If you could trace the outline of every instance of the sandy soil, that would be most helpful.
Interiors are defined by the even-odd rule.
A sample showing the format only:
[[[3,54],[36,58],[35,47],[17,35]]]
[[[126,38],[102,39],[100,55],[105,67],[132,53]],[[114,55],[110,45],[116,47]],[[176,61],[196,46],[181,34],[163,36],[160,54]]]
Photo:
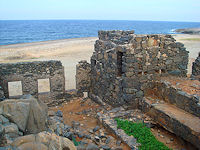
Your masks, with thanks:
[[[66,88],[67,89],[74,89],[75,87],[75,82],[76,64],[81,60],[85,60],[89,61],[94,49],[94,44],[97,39],[96,37],[91,37],[87,38],[83,38],[69,39],[50,41],[39,42],[19,44],[8,45],[4,46],[0,46],[0,63],[9,63],[23,61],[31,61],[48,60],[52,59],[56,60],[60,60],[63,64],[65,68]],[[194,38],[200,38],[200,35],[196,35],[178,34],[173,37],[179,42],[181,42],[185,44],[185,46],[190,53],[189,54],[190,60],[189,65],[189,69],[188,73],[191,74],[191,70],[192,62],[194,61],[198,54],[200,45],[200,41],[196,41],[186,40],[183,39]]]
[[[194,62],[197,57],[199,52],[200,52],[200,35],[196,35],[182,34],[177,34],[172,36],[177,40],[175,41],[180,42],[184,44],[187,50],[188,52],[189,50],[189,59],[188,70],[188,74],[190,75],[192,71],[192,62]],[[187,39],[199,39],[197,40],[185,40]]]
[[[54,60],[60,60],[64,66],[65,68],[66,89],[74,89],[75,87],[75,82],[76,64],[81,60],[87,60],[89,63],[91,55],[94,49],[94,44],[97,39],[98,38],[92,37],[90,38],[79,38],[73,39],[57,40],[53,41],[37,42],[33,43],[17,44],[2,46],[0,46],[0,63],[9,63],[25,61],[32,61],[49,60],[53,59]]]

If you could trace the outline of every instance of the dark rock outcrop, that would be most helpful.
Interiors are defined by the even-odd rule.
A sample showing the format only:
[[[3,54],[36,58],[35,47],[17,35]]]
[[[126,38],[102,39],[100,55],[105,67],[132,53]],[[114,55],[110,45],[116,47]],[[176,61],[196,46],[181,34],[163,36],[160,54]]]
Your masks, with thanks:
[[[200,28],[188,28],[184,29],[178,29],[174,31],[178,33],[191,34],[200,34]]]

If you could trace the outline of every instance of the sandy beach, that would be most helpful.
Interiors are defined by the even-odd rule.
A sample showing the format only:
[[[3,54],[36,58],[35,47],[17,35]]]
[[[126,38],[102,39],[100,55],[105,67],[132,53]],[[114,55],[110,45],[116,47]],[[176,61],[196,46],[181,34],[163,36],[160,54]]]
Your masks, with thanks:
[[[30,43],[16,44],[10,45],[0,46],[0,63],[9,63],[29,61],[53,60],[60,60],[63,64],[65,68],[66,89],[74,89],[75,87],[75,82],[76,64],[81,60],[85,60],[89,61],[94,49],[94,44],[97,39],[97,37],[90,37],[86,38],[81,38],[69,39],[50,41],[38,42]],[[188,74],[191,74],[191,66],[193,61],[194,61],[198,54],[200,45],[200,35],[175,34],[177,35],[173,35],[176,40],[183,43],[188,51],[190,52],[189,54],[190,62],[189,60],[189,65]]]

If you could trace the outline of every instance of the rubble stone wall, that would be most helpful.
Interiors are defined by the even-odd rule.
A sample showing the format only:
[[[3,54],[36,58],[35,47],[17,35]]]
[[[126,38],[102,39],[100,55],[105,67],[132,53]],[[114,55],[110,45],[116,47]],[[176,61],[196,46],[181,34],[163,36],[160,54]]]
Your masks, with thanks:
[[[4,100],[5,98],[3,90],[3,89],[0,85],[0,101]]]
[[[89,92],[90,86],[90,76],[91,66],[88,62],[87,64],[87,61],[80,61],[76,66],[76,88],[78,91],[78,93],[87,92]]]
[[[147,97],[152,97],[157,100],[172,104],[183,110],[184,110],[198,117],[200,117],[200,100],[198,95],[190,95],[187,93],[179,89],[172,86],[169,82],[163,81],[156,81],[154,82],[148,82],[148,84],[146,84],[143,91],[144,91],[144,96]],[[142,107],[141,109],[145,112],[146,112],[149,110],[145,110],[144,102],[143,104],[141,100],[141,102],[140,106]]]
[[[99,31],[99,40],[96,41],[95,46],[95,50],[91,58],[91,86],[90,95],[96,95],[105,102],[117,106],[125,104],[130,106],[138,107],[139,101],[143,96],[143,91],[141,88],[142,84],[152,80],[155,80],[161,76],[173,75],[176,76],[186,76],[187,72],[188,57],[188,53],[182,43],[176,42],[174,38],[170,35],[135,35],[133,31]]]
[[[22,89],[23,95],[30,94],[34,96],[34,97],[38,97],[38,79],[44,79],[49,78],[50,86],[50,94],[52,99],[54,99],[58,98],[64,93],[65,87],[64,68],[61,63],[60,61],[40,61],[36,62],[26,62],[14,63],[0,64],[0,85],[2,88],[6,98],[9,98],[8,83],[9,82],[17,81],[21,81],[22,83]]]
[[[193,61],[192,69],[192,73],[193,77],[195,77],[199,79],[200,81],[200,53],[199,51],[199,55],[196,59],[194,63]]]

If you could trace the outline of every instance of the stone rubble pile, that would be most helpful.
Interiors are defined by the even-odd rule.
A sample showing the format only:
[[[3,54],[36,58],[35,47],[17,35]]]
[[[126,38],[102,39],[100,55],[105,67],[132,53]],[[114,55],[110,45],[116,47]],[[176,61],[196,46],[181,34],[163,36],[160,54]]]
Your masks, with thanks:
[[[88,130],[82,129],[84,128],[81,127],[85,125],[77,121],[72,121],[70,125],[65,124],[63,119],[63,115],[61,111],[59,109],[56,113],[53,111],[49,111],[48,126],[48,130],[50,133],[54,133],[59,136],[65,137],[71,140],[80,139],[78,146],[77,144],[77,149],[80,150],[96,150],[94,149],[101,150],[107,149],[110,150],[123,150],[120,146],[122,142],[119,140],[116,141],[113,137],[109,135],[105,129],[97,125],[97,126],[92,129]],[[101,110],[97,109],[95,110],[84,110],[80,112],[76,112],[76,115],[86,115],[92,117],[96,117],[97,112]],[[82,105],[83,105],[88,102],[86,98],[82,100]]]
[[[7,99],[0,102],[0,147],[2,147],[6,150],[7,149],[15,150],[14,149],[24,150],[28,148],[39,150],[43,149],[46,150],[64,149],[69,150],[76,150],[76,148],[72,142],[68,139],[64,137],[59,136],[60,135],[59,130],[60,129],[57,125],[58,120],[54,121],[54,126],[55,125],[57,130],[53,133],[51,129],[53,127],[49,125],[51,121],[48,116],[48,110],[47,105],[29,95],[25,95],[20,99]],[[59,133],[59,135],[54,134]]]

